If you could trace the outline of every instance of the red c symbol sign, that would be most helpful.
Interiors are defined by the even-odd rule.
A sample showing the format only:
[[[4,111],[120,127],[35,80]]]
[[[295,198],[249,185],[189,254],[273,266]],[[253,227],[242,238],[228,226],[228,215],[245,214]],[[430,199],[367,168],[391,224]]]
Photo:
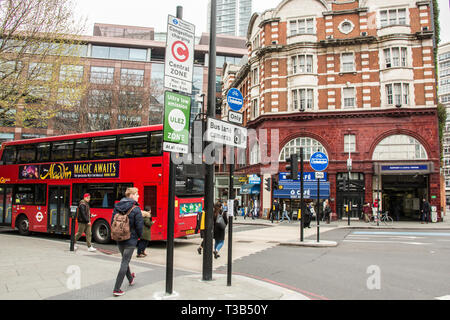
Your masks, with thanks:
[[[187,47],[184,43],[180,41],[176,41],[172,46],[172,54],[175,58],[177,60],[180,62],[185,62],[189,57],[189,51]]]

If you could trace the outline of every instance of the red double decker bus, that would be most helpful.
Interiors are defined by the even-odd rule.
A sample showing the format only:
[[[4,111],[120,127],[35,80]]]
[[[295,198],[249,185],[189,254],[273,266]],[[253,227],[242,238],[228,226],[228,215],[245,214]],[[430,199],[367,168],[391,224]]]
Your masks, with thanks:
[[[26,235],[35,232],[70,234],[70,206],[77,206],[84,193],[90,193],[93,234],[94,240],[99,243],[106,243],[110,241],[110,224],[114,204],[123,197],[127,187],[138,187],[141,196],[140,201],[141,209],[151,209],[153,215],[152,240],[165,240],[167,236],[167,222],[170,154],[162,151],[162,125],[77,134],[2,143],[0,151],[0,225],[17,228],[21,234]],[[177,165],[177,174],[175,212],[175,238],[194,233],[197,213],[204,208],[204,179],[195,168],[186,169],[186,165]]]

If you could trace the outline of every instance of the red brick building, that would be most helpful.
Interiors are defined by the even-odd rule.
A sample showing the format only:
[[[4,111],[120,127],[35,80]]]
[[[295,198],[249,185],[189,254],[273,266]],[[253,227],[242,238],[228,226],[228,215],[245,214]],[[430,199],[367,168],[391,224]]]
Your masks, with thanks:
[[[401,219],[418,219],[422,197],[426,197],[440,216],[440,158],[433,50],[433,22],[431,14],[431,1],[370,0],[364,1],[284,0],[275,8],[252,16],[247,34],[248,62],[235,72],[231,66],[225,67],[224,84],[229,87],[238,87],[244,95],[245,105],[243,109],[245,125],[254,130],[267,129],[269,138],[272,130],[279,130],[279,154],[270,154],[273,147],[268,140],[268,154],[279,159],[278,171],[285,171],[286,157],[304,147],[306,163],[313,152],[320,150],[328,155],[330,164],[327,170],[332,210],[342,217],[344,204],[351,204],[353,217],[358,217],[363,203],[381,199],[382,211],[388,210],[393,217],[397,212]],[[246,164],[239,166],[240,173],[248,175],[259,174],[262,180],[277,172],[263,172],[257,148],[249,147]],[[270,208],[272,196],[261,181],[260,193],[256,195],[263,210]],[[350,156],[352,160],[349,188],[347,162]],[[307,162],[304,171],[313,171]],[[228,111],[224,104],[223,116]]]

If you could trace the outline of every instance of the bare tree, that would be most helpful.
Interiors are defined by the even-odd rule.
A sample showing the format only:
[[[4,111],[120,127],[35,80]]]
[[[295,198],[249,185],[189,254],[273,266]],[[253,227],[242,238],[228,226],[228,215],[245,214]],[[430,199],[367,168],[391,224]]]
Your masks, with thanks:
[[[149,117],[149,124],[162,123],[162,117],[163,109],[154,96],[161,97],[163,93],[163,88],[153,80],[149,86],[145,85],[143,73],[139,73],[131,71],[127,73],[122,71],[120,80],[114,81],[105,74],[91,75],[89,83],[86,88],[86,93],[85,97],[72,107],[58,113],[55,119],[54,128],[61,133],[65,133],[97,131],[120,128],[136,127],[147,124],[145,117]],[[150,111],[156,106],[155,112]]]
[[[80,74],[81,67],[81,78],[83,73],[80,63],[86,46],[79,42],[84,26],[83,21],[75,21],[73,11],[73,0],[2,0],[0,6],[0,119],[11,123],[11,118],[15,118],[16,125],[35,127],[45,127],[48,120],[62,110],[69,108],[84,94]]]

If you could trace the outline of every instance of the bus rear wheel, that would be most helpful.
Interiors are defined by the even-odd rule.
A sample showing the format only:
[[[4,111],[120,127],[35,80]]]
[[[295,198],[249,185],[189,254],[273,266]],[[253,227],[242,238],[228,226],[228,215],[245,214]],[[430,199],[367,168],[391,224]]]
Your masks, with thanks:
[[[99,220],[94,224],[93,229],[93,237],[96,243],[105,244],[109,243],[111,240],[111,230],[109,224],[104,220]]]
[[[22,216],[18,218],[18,223],[17,221],[16,225],[20,234],[24,236],[28,236],[32,233],[29,230],[29,221],[27,217],[26,216]]]

